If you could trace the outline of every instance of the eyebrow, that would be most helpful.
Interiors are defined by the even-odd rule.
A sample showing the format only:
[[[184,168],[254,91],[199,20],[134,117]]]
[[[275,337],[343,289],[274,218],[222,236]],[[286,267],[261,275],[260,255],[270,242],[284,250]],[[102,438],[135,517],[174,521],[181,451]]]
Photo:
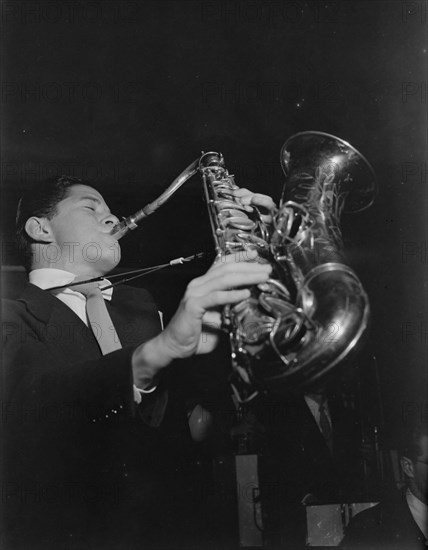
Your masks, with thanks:
[[[94,202],[100,205],[102,204],[102,201],[98,198],[95,196],[91,196],[87,195],[89,196],[84,196],[77,199],[77,202],[81,202],[85,200],[89,200]],[[109,209],[106,204],[106,210],[109,212],[107,213],[111,213],[110,209]]]

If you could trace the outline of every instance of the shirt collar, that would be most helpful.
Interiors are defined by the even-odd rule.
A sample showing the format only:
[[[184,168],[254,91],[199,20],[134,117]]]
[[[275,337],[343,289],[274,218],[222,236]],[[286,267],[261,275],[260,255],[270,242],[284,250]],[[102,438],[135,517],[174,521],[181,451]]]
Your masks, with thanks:
[[[414,495],[408,487],[406,494],[406,497],[409,508],[414,520],[426,538],[427,538],[428,534],[428,526],[427,509],[427,505]]]
[[[51,268],[40,268],[34,270],[29,273],[29,282],[43,290],[46,290],[53,287],[65,285],[71,283],[75,280],[76,275],[68,271]],[[112,300],[113,287],[103,290],[101,285],[101,290],[104,298],[108,300]],[[68,294],[72,293],[81,295],[80,293],[70,288],[66,288],[55,294],[64,293]],[[102,283],[105,286],[112,284],[108,279],[103,278]]]
[[[427,504],[423,503],[419,498],[415,496],[409,487],[406,492],[406,497],[408,502],[413,506],[419,510],[425,512],[426,512],[428,507]]]
[[[313,397],[314,396],[310,394],[306,394],[305,393],[304,398],[309,408],[310,408],[314,410],[319,410],[323,407],[327,409],[328,405],[327,399],[328,398],[324,397],[321,399],[317,399]]]

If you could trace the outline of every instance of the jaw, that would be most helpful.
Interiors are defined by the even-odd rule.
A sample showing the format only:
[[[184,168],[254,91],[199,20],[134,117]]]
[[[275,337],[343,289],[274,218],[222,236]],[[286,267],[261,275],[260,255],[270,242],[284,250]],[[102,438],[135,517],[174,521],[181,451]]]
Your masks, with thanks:
[[[33,249],[33,259],[31,269],[44,268],[48,268],[62,270],[87,278],[103,276],[109,273],[119,264],[121,256],[119,245],[116,240],[114,245],[110,247],[102,247],[96,243],[90,243],[79,249],[71,243],[68,243],[62,247],[56,245],[50,244],[46,246],[38,246]]]

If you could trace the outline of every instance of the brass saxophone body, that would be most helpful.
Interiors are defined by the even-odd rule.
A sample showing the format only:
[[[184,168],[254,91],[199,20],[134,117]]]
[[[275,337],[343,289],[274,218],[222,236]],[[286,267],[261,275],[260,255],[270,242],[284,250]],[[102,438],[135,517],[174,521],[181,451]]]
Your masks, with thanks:
[[[339,222],[343,210],[360,211],[371,205],[376,193],[375,175],[368,161],[348,143],[334,136],[319,132],[303,132],[288,139],[281,150],[281,163],[286,179],[279,209],[271,226],[265,225],[257,208],[249,214],[232,192],[237,186],[226,168],[222,155],[214,152],[205,153],[187,168],[156,201],[117,225],[113,231],[119,238],[168,199],[174,191],[198,171],[202,177],[205,197],[217,255],[236,253],[244,255],[249,248],[258,250],[259,261],[269,262],[274,267],[267,283],[252,287],[250,297],[236,305],[224,307],[223,327],[230,335],[232,366],[231,384],[240,402],[249,401],[261,389],[282,393],[297,387],[310,387],[338,366],[357,346],[368,325],[369,317],[369,304],[367,296],[356,274],[345,262]]]

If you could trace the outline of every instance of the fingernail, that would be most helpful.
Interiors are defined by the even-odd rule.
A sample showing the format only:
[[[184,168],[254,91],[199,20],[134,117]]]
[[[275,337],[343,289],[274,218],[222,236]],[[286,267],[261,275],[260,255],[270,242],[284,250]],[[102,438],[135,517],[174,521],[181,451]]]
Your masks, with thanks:
[[[258,289],[262,291],[268,291],[270,286],[265,283],[261,283],[257,285]]]

